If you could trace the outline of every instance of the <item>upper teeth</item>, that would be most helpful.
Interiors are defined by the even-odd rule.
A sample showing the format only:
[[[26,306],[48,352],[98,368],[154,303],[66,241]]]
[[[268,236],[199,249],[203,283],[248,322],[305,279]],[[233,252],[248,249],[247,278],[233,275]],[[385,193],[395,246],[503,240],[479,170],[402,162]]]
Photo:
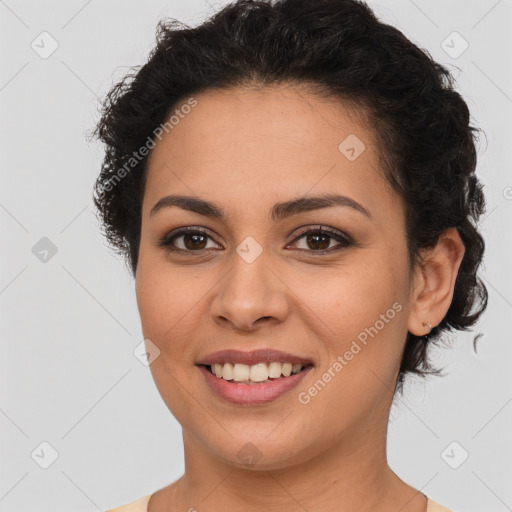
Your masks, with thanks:
[[[237,382],[247,381],[260,382],[267,380],[269,378],[278,378],[282,375],[286,377],[301,371],[303,365],[299,364],[272,362],[267,365],[266,363],[261,363],[254,365],[224,363],[211,365],[212,372],[218,377],[227,380],[233,380]]]

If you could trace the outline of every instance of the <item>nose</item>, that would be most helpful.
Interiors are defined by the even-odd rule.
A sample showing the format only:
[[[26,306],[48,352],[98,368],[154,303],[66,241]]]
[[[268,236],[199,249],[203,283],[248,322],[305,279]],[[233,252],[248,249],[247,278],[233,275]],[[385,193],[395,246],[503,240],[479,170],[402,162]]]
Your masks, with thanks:
[[[263,254],[250,264],[235,253],[231,270],[221,279],[211,306],[210,313],[214,322],[225,328],[247,331],[251,331],[261,325],[279,324],[285,320],[289,311],[289,302],[287,298],[286,286],[275,269],[270,268],[269,263]]]

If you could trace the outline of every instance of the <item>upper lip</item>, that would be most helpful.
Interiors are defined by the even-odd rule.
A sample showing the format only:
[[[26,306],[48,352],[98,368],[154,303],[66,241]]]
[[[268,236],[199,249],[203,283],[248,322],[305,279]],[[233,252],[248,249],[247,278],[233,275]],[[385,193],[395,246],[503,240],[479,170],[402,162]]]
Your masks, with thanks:
[[[225,363],[253,365],[260,363],[269,363],[273,362],[288,363],[306,365],[312,364],[312,360],[284,352],[268,348],[264,348],[247,352],[230,349],[218,351],[210,354],[199,360],[196,364],[201,365],[221,364]]]

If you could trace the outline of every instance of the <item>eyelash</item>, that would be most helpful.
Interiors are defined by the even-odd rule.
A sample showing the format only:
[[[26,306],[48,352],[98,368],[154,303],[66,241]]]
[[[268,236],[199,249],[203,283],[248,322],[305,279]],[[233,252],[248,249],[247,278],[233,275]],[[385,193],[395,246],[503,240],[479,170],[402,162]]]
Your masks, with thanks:
[[[341,243],[342,247],[319,250],[297,249],[298,250],[320,255],[342,250],[354,245],[354,243],[350,238],[332,230],[320,226],[316,228],[310,228],[298,234],[292,242],[293,244],[305,236],[311,234],[318,234],[327,235],[332,238]],[[180,249],[172,246],[173,240],[187,234],[196,234],[203,235],[211,239],[216,243],[217,243],[209,234],[206,230],[194,227],[186,227],[177,232],[172,234],[172,236],[166,235],[160,239],[157,245],[164,248],[168,251],[174,253],[190,254],[191,253],[201,253],[210,249],[190,250]]]

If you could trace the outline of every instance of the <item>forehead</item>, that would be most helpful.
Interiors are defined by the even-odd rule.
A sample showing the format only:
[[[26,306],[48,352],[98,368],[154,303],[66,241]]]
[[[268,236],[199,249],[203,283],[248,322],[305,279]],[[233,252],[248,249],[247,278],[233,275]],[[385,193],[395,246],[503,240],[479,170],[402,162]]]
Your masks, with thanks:
[[[267,203],[312,193],[344,193],[372,208],[391,206],[396,197],[383,177],[375,137],[362,112],[337,100],[320,96],[303,87],[282,84],[258,88],[241,87],[206,91],[193,96],[196,103],[193,108],[180,109],[190,98],[185,98],[174,107],[172,128],[163,133],[149,157],[144,207],[145,213],[163,194],[184,193],[201,197],[225,205],[226,209],[240,209],[242,205],[260,208]]]

